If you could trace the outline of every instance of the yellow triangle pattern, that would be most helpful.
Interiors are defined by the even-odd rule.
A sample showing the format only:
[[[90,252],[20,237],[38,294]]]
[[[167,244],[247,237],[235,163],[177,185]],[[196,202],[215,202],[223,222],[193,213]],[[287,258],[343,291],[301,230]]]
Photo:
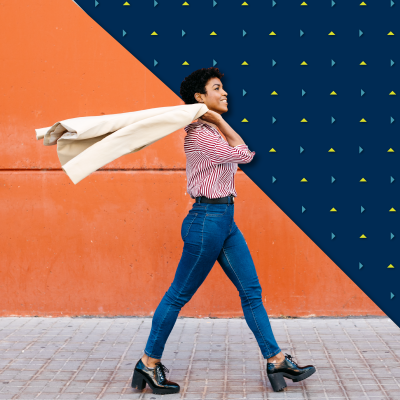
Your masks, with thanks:
[[[270,95],[278,95],[277,91],[273,91]],[[329,95],[337,95],[336,91],[332,91]],[[337,212],[336,208],[332,208],[329,212]],[[391,208],[388,212],[396,212],[395,208]],[[332,31],[327,35],[333,36],[336,34]],[[190,6],[186,1],[181,5],[186,6]],[[300,6],[309,6],[304,1]],[[308,182],[305,177],[299,182]],[[123,6],[130,6],[129,2],[125,2]],[[248,2],[244,2],[241,6],[248,6]],[[362,2],[359,6],[366,6],[366,2]],[[395,91],[391,91],[389,95],[396,95]],[[365,178],[361,178],[360,182],[367,182]],[[364,234],[359,237],[363,239],[367,238]],[[214,36],[218,35],[214,31],[210,35]],[[249,65],[245,60],[241,65]],[[300,65],[308,65],[304,60]],[[367,65],[363,60],[359,65]],[[249,122],[245,117],[241,122]],[[300,122],[308,122],[304,117]],[[395,152],[391,147],[387,152]],[[181,65],[188,65],[190,64],[186,61]],[[273,148],[268,152],[275,152],[277,151]],[[327,152],[334,152],[336,151],[332,148]],[[386,268],[393,268],[395,267],[391,264]],[[155,31],[150,35],[159,35]],[[368,122],[364,118],[359,122]],[[273,31],[269,35],[273,36],[276,35]],[[388,35],[395,35],[391,32],[389,32]]]
[[[242,6],[248,6],[247,2],[243,2],[245,3],[242,3]]]
[[[129,6],[131,5],[127,2],[126,2],[122,5],[125,6]]]
[[[366,4],[367,3],[363,2],[359,5],[362,6],[366,6]]]
[[[393,268],[395,267],[391,264],[386,268]]]
[[[387,151],[389,152],[393,152],[395,151],[391,148]]]
[[[303,6],[307,6],[307,3],[304,2],[300,5]]]
[[[185,6],[189,6],[190,5],[186,2],[181,5]]]

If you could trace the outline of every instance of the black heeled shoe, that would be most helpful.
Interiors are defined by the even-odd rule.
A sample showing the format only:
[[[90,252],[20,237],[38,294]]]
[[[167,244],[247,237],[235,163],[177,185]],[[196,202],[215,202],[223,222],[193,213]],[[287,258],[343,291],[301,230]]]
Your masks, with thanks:
[[[135,367],[132,379],[131,387],[136,389],[143,390],[146,386],[146,382],[150,387],[154,394],[159,394],[163,395],[166,394],[179,393],[180,387],[177,383],[167,380],[165,376],[165,371],[170,372],[161,362],[156,363],[155,369],[148,369],[140,358]]]
[[[285,353],[286,355],[284,360],[280,363],[267,363],[267,375],[274,391],[277,392],[282,390],[287,386],[284,377],[291,379],[294,383],[305,379],[313,374],[316,370],[313,365],[309,365],[302,367],[297,365],[289,354]]]

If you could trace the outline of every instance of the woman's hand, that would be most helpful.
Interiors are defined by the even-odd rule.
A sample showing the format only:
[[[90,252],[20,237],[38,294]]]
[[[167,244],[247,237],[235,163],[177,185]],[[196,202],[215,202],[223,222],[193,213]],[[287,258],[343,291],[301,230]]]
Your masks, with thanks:
[[[218,126],[223,119],[221,115],[216,112],[212,111],[213,110],[208,110],[207,112],[200,117],[199,118],[207,122],[213,123],[214,124]]]

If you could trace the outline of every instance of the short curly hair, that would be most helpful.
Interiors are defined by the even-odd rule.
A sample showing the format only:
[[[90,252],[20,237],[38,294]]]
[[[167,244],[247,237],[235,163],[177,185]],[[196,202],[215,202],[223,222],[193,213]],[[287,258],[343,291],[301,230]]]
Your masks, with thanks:
[[[218,68],[214,67],[210,67],[208,68],[202,68],[197,70],[193,72],[182,81],[180,88],[180,94],[183,101],[187,104],[194,104],[198,103],[194,97],[195,93],[207,94],[205,87],[208,81],[214,77],[221,78],[225,75],[220,72]]]

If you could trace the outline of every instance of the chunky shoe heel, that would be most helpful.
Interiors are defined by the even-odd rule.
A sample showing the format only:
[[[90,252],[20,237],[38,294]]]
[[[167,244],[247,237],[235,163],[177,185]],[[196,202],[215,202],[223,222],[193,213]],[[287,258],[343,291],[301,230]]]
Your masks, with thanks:
[[[131,387],[136,389],[143,390],[146,386],[146,382],[144,378],[140,374],[140,373],[135,370],[133,374],[132,380]]]
[[[275,392],[278,392],[284,389],[287,385],[284,378],[282,373],[277,373],[273,374],[268,374],[268,377],[272,387]]]

